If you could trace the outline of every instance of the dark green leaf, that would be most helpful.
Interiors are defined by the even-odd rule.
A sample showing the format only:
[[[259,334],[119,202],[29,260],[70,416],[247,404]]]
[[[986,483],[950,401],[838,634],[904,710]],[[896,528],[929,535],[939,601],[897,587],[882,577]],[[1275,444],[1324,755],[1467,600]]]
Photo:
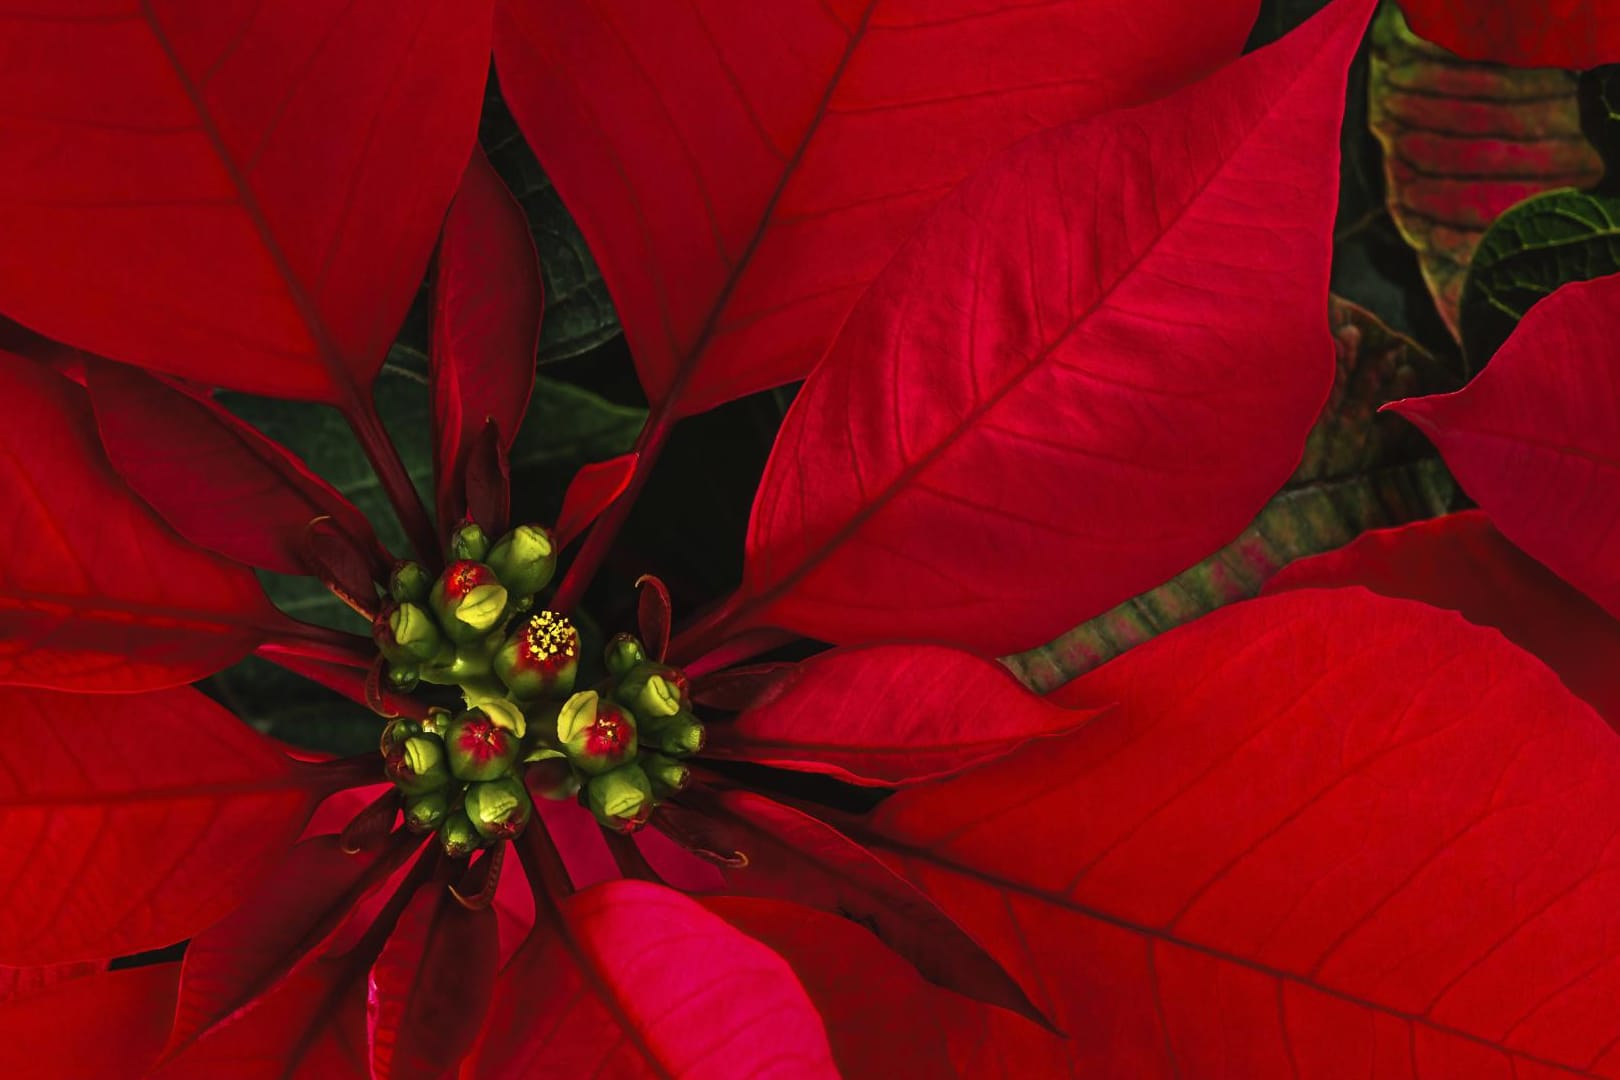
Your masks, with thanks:
[[[604,281],[579,231],[521,135],[502,98],[492,72],[480,129],[480,141],[495,169],[522,206],[527,217],[540,260],[545,290],[545,312],[539,349],[539,363],[546,364],[579,355],[619,335],[620,326]]]
[[[1570,190],[1541,194],[1510,209],[1490,228],[1476,250],[1463,293],[1461,309],[1465,353],[1476,370],[1502,345],[1529,308],[1564,284],[1620,272],[1620,197]]]
[[[1311,434],[1297,473],[1241,536],[1214,555],[1165,584],[1086,623],[1045,646],[1007,659],[1008,666],[1027,683],[1043,693],[1168,629],[1186,623],[1225,604],[1253,597],[1272,574],[1292,560],[1341,546],[1364,530],[1390,526],[1443,513],[1452,508],[1456,486],[1424,438],[1397,417],[1377,414],[1377,406],[1400,397],[1453,390],[1461,379],[1409,340],[1394,334],[1366,311],[1335,298],[1330,314],[1338,345],[1338,377],[1331,397]]]

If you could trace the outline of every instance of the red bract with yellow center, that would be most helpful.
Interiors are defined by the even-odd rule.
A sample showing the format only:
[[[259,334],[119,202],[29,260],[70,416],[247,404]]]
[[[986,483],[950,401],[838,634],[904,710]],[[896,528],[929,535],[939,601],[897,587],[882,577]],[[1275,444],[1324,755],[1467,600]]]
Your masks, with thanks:
[[[589,6],[540,0],[228,8],[187,0],[63,16],[0,0],[8,46],[0,92],[26,114],[0,143],[0,312],[31,330],[0,366],[0,479],[14,516],[0,539],[0,678],[8,714],[39,737],[0,744],[0,823],[15,837],[0,963],[77,965],[188,942],[181,966],[83,975],[0,1006],[0,1044],[55,1069],[90,1014],[119,1074],[831,1076],[1372,1073],[1388,1054],[1462,1076],[1494,1064],[1590,1069],[1620,1033],[1603,1013],[1615,896],[1607,732],[1539,666],[1453,617],[1359,593],[1280,596],[1169,635],[1052,700],[1033,696],[994,661],[1156,585],[1235,536],[1291,471],[1334,375],[1325,313],[1344,78],[1372,5],[1338,0],[1279,44],[1238,59],[1254,0],[820,4]],[[601,267],[652,410],[637,444],[556,492],[557,524],[512,522],[514,442],[534,385],[541,284],[524,217],[474,142],[492,46],[504,93]],[[803,378],[752,508],[741,587],[674,632],[663,586],[645,577],[637,640],[618,639],[601,665],[571,620],[602,565],[608,594],[626,595],[643,556],[619,535],[677,420],[738,395]],[[304,762],[186,685],[251,655],[285,665],[391,717],[381,754]],[[350,500],[210,395],[214,386],[335,406],[365,451],[412,550],[389,550]],[[427,315],[434,514],[380,419],[371,385],[436,250]],[[268,604],[247,568],[315,576],[356,613],[352,633],[297,622]],[[800,635],[839,646],[804,660],[738,665]],[[844,809],[775,793],[822,790],[783,771],[827,777]],[[1464,654],[1478,661],[1462,691],[1437,680]]]

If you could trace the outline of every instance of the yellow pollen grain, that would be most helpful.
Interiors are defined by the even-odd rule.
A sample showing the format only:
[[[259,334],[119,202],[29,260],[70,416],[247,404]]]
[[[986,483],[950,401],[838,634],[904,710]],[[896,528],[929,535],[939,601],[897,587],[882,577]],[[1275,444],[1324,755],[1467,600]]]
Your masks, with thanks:
[[[575,657],[578,640],[577,632],[569,620],[550,611],[542,611],[529,618],[525,633],[525,642],[528,652],[537,658],[547,659],[560,655],[570,658]]]

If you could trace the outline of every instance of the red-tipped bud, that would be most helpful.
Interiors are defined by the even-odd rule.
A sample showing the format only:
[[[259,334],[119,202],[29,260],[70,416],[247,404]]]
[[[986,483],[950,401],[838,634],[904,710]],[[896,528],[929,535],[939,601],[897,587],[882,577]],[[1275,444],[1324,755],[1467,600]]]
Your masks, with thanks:
[[[465,810],[455,810],[447,815],[439,827],[438,834],[442,849],[447,856],[454,858],[463,858],[468,856],[475,850],[482,846],[483,840]]]
[[[609,639],[604,650],[604,662],[609,674],[615,678],[621,678],[631,671],[636,665],[646,659],[645,647],[639,639],[627,632],[620,632]]]
[[[458,779],[468,781],[483,781],[492,780],[506,774],[518,757],[520,746],[519,736],[513,731],[496,723],[483,707],[465,712],[451,721],[445,740],[450,771]]]
[[[470,783],[466,792],[464,810],[479,835],[486,840],[507,839],[514,838],[522,832],[532,812],[532,803],[523,784],[510,776],[491,781]]]
[[[451,559],[479,562],[485,561],[490,549],[489,541],[481,527],[476,522],[468,522],[455,531],[451,536],[448,549]]]
[[[385,773],[404,794],[420,794],[442,787],[450,781],[450,774],[445,759],[444,745],[438,737],[423,732],[397,741],[384,750]]]
[[[426,604],[432,585],[432,578],[420,564],[407,560],[396,563],[391,572],[389,583],[389,593],[394,601]]]
[[[535,524],[519,525],[497,541],[489,553],[487,562],[514,596],[530,596],[545,587],[553,577],[557,563],[557,550],[550,532],[542,526]]]
[[[418,795],[407,796],[404,805],[404,819],[406,827],[413,833],[423,834],[431,832],[445,820],[449,812],[449,792],[445,787]]]
[[[644,825],[654,809],[655,801],[650,781],[641,768],[636,763],[628,763],[618,768],[589,779],[586,785],[587,802],[594,815],[603,827],[616,832],[633,833]]]
[[[602,701],[596,691],[584,691],[569,698],[559,709],[557,724],[557,738],[573,763],[585,773],[598,774],[614,769],[635,757],[638,744],[634,720],[625,710],[610,702]]]
[[[557,801],[571,798],[579,792],[581,785],[578,775],[566,757],[557,751],[541,750],[530,756],[524,771],[524,782],[532,796]]]
[[[577,676],[580,648],[579,634],[569,619],[550,611],[540,611],[521,622],[497,652],[493,664],[496,673],[510,690],[520,698],[563,697],[571,693]]]
[[[474,561],[462,560],[451,563],[435,583],[430,593],[429,601],[447,636],[457,643],[471,642],[489,633],[499,625],[506,609],[509,594],[488,566]]]
[[[683,790],[690,784],[691,776],[690,769],[684,764],[661,754],[644,754],[639,763],[649,780],[655,796],[661,799],[666,798]]]
[[[417,604],[396,602],[384,606],[373,622],[373,637],[380,651],[390,662],[406,666],[420,665],[433,659],[444,644],[438,625],[429,613]]]

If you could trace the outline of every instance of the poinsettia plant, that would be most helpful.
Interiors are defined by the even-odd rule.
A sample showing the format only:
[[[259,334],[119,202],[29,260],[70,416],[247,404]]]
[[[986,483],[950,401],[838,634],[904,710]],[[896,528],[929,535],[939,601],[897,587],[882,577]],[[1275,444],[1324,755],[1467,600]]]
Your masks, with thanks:
[[[279,1076],[1235,1075],[1532,1072],[1606,1075],[1617,1057],[1612,938],[1612,733],[1577,695],[1603,706],[1601,672],[1550,659],[1565,637],[1608,616],[1561,609],[1514,637],[1557,667],[1438,607],[1351,590],[1290,592],[1207,616],[1039,697],[994,660],[1110,610],[1232,541],[1342,419],[1328,296],[1346,78],[1372,12],[1371,0],[1336,0],[1276,43],[1239,56],[1257,13],[1253,0],[601,6],[530,1],[357,3],[341,9],[90,0],[54,10],[0,2],[1,86],[18,111],[0,144],[2,479],[14,508],[0,563],[0,681],[17,736],[0,748],[0,818],[15,841],[0,925],[0,1052],[10,1075]],[[476,139],[492,57],[504,101],[601,270],[649,408],[633,445],[581,464],[540,521],[517,458],[525,423],[562,390],[534,369],[548,315],[533,225]],[[696,490],[706,478],[654,472],[680,422],[736,398],[802,380],[758,482],[736,590],[704,597],[648,574],[622,528],[644,489]],[[338,757],[265,736],[193,686],[252,655],[363,705],[366,752]],[[247,393],[335,411],[370,465],[397,529],[254,423]],[[389,427],[376,390],[402,321],[425,324],[427,422]],[[350,620],[306,621],[270,601],[292,575],[316,581]],[[1489,488],[1448,452],[1471,494]]]

